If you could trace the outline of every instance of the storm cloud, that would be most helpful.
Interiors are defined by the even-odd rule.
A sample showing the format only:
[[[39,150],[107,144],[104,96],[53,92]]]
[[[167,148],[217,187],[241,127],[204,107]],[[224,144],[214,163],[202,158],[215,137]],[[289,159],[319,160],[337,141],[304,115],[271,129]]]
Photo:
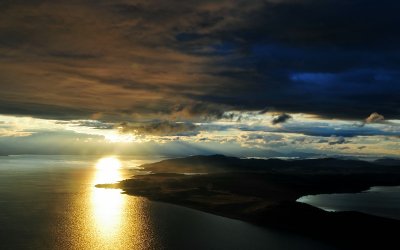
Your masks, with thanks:
[[[288,0],[246,1],[242,0],[194,1],[119,0],[115,1],[54,1],[38,0],[34,1],[1,1],[0,23],[0,113],[59,119],[93,119],[108,122],[142,122],[156,119],[173,122],[191,122],[218,119],[228,110],[264,110],[266,106],[280,113],[310,113],[322,117],[361,120],[374,111],[390,119],[398,119],[400,111],[399,95],[400,89],[400,53],[398,47],[400,40],[398,2],[386,0],[381,1],[365,0],[346,1]]]
[[[155,122],[150,122],[142,124],[131,124],[123,123],[119,125],[120,132],[125,133],[132,133],[140,135],[144,135],[167,136],[192,136],[198,134],[198,131],[196,131],[196,125],[189,123],[175,123],[167,121],[153,121]]]
[[[274,125],[282,123],[284,123],[293,117],[288,114],[284,113],[282,114],[281,114],[274,116],[274,117],[271,122]]]
[[[370,115],[370,116],[366,118],[365,122],[368,123],[376,123],[383,122],[385,118],[381,115],[375,112]]]

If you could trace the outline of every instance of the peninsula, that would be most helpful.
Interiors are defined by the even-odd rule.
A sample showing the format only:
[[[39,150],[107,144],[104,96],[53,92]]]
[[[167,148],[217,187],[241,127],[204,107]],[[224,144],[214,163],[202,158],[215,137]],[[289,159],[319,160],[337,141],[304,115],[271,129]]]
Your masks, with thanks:
[[[396,239],[400,221],[365,214],[357,212],[328,212],[306,204],[295,201],[302,196],[316,194],[361,192],[373,186],[400,185],[400,166],[388,165],[355,160],[323,159],[302,160],[256,159],[242,159],[220,155],[196,156],[167,160],[155,163],[142,165],[143,169],[151,174],[138,175],[115,184],[98,184],[97,188],[115,188],[122,189],[126,194],[146,197],[151,200],[172,203],[219,215],[242,220],[262,226],[279,228],[322,240],[340,248],[353,249],[363,247],[372,247],[384,249],[390,249]]]

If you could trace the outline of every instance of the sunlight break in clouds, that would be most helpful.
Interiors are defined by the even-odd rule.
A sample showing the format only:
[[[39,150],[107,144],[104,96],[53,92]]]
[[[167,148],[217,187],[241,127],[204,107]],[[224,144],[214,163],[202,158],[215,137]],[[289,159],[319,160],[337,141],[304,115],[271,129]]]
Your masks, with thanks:
[[[291,119],[282,120],[278,125],[272,122],[283,114],[275,112],[249,111],[230,111],[223,114],[220,119],[211,120],[206,122],[196,123],[149,122],[126,125],[107,123],[95,120],[75,120],[69,121],[49,120],[27,117],[0,116],[0,144],[8,146],[3,148],[19,147],[19,151],[28,153],[37,150],[48,155],[49,145],[52,153],[105,154],[115,153],[128,154],[145,154],[149,152],[164,154],[183,152],[191,154],[216,151],[225,154],[235,153],[245,156],[278,156],[345,155],[351,154],[362,157],[382,155],[395,156],[400,148],[400,120],[389,120],[384,123],[367,123],[362,126],[357,126],[364,121],[332,119],[325,119],[311,114],[284,114]]]

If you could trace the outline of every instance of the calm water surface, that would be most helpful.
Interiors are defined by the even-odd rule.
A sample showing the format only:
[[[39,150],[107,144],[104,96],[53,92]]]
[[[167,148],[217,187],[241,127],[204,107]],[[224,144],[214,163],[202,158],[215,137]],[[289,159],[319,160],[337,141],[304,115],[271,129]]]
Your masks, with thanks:
[[[392,187],[373,187],[365,192],[357,193],[333,194],[312,195],[302,197],[297,201],[306,203],[323,209],[329,211],[357,211],[366,213],[400,220],[400,186],[396,186]]]
[[[0,249],[331,249],[315,241],[279,231],[265,229],[243,222],[229,219],[178,206],[156,202],[151,202],[145,199],[121,194],[120,190],[102,189],[95,188],[94,184],[113,182],[130,177],[137,172],[137,165],[157,160],[153,159],[109,158],[65,156],[12,156],[8,157],[0,157]]]

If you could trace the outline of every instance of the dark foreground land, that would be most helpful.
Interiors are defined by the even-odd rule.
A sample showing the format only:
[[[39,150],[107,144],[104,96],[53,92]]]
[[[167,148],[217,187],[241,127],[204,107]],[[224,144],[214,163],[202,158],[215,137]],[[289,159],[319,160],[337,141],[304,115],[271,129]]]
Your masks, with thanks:
[[[329,193],[345,193],[360,192],[366,190],[372,186],[379,186],[400,185],[400,167],[395,164],[385,165],[360,161],[331,159],[300,160],[294,161],[243,159],[215,155],[213,156],[197,156],[163,161],[158,163],[143,165],[144,169],[153,174],[135,176],[131,179],[125,180],[115,184],[101,184],[96,186],[103,188],[122,188],[126,194],[146,197],[152,200],[173,203],[224,216],[243,220],[263,226],[275,227],[319,239],[341,248],[356,249],[399,249],[399,243],[400,221],[365,214],[357,212],[327,212],[315,207],[295,201],[305,195]],[[204,174],[189,175],[184,173],[208,173]]]

